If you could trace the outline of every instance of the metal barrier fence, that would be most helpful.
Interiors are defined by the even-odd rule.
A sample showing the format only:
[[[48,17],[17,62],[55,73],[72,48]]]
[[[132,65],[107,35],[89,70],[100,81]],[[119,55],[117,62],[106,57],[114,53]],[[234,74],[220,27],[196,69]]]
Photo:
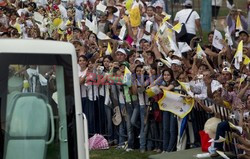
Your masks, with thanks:
[[[133,133],[135,137],[131,139],[135,141],[137,149],[139,146],[139,141],[141,137],[141,130],[145,135],[145,148],[150,149],[162,149],[163,141],[162,111],[159,111],[157,100],[152,98],[148,98],[143,87],[137,88],[140,89],[139,93],[133,95],[131,89],[118,82],[114,82],[106,81],[101,84],[96,81],[92,81],[80,86],[81,90],[83,111],[88,119],[89,135],[90,137],[96,133],[101,134],[107,138],[111,142],[117,140],[117,143],[123,144],[129,139],[129,133]],[[186,124],[185,129],[188,129],[189,125],[193,131],[187,133],[189,136],[189,148],[193,143],[198,144],[195,146],[200,146],[200,140],[199,131],[204,130],[204,126],[207,120],[217,114],[218,114],[221,121],[229,122],[229,117],[231,112],[230,108],[226,108],[215,104],[213,100],[209,99],[206,99],[202,101],[205,106],[209,106],[214,105],[215,110],[215,114],[210,114],[205,111],[196,103],[191,112],[187,115],[188,121],[192,123],[191,125]],[[239,154],[235,144],[237,141],[233,139],[231,134],[234,130],[230,129],[226,134],[227,140],[225,143],[226,150],[234,152],[234,154]],[[50,79],[48,83],[46,94],[51,97],[52,93],[55,91],[53,85],[55,85],[56,80]],[[185,91],[181,89],[175,89],[172,91],[186,95]],[[131,119],[135,110],[139,111],[139,112],[132,122]],[[192,141],[190,136],[194,136],[194,141]],[[231,120],[234,125],[236,120]],[[50,99],[50,103],[52,103],[53,99]],[[140,119],[142,115],[144,119]],[[140,111],[144,111],[141,114]],[[123,140],[120,139],[122,136]],[[141,107],[145,109],[140,109]],[[175,146],[176,148],[177,140]]]
[[[133,98],[133,95],[129,95],[130,100],[125,96],[127,87],[120,85],[107,83],[99,86],[94,85],[94,84],[86,86],[86,95],[92,95],[92,99],[86,96],[87,102],[83,103],[83,107],[92,107],[95,109],[91,109],[86,112],[89,123],[90,136],[96,133],[102,134],[111,142],[116,139],[119,144],[119,137],[123,137],[128,138],[128,131],[128,126],[125,121],[130,119],[126,119],[126,113],[130,113],[128,116],[131,118],[131,108],[133,112],[140,105],[139,96],[137,93],[136,97],[138,98]],[[146,149],[162,149],[162,135],[162,122],[156,120],[154,115],[159,114],[160,118],[162,118],[162,112],[158,110],[158,103],[151,99],[147,99],[146,98],[145,90],[143,90],[143,99],[142,99],[145,107],[145,111],[144,130],[146,141]],[[194,136],[195,140],[188,143],[188,147],[192,147],[191,144],[196,144],[196,146],[200,146],[200,140],[199,131],[204,129],[204,125],[208,119],[215,115],[208,113],[198,106],[198,103],[195,103],[195,105],[191,112],[188,115],[188,119],[192,124],[193,134],[188,134]],[[215,105],[215,109],[217,113],[221,115],[221,121],[228,121],[225,115],[229,116],[231,110],[227,109],[223,109],[219,106],[215,104],[211,99],[205,99],[202,103],[206,106]],[[230,142],[226,142],[226,149],[233,152],[237,155],[237,150],[233,144],[231,135],[231,131],[227,132],[227,137]],[[132,122],[129,129],[133,129],[134,136],[136,137],[134,139],[137,143],[140,136],[140,125]],[[120,130],[119,124],[115,125],[112,121],[112,117],[114,118],[115,113],[121,114],[121,124],[124,130],[124,132]],[[185,90],[173,90],[181,94],[185,94]],[[137,116],[136,122],[140,123],[140,116]],[[116,107],[120,108],[114,111],[112,110]],[[188,129],[188,123],[185,128]],[[108,104],[106,103],[109,98]],[[96,101],[92,101],[93,98]],[[145,101],[149,100],[149,102]],[[128,140],[126,139],[124,142]],[[138,145],[139,143],[135,144]]]

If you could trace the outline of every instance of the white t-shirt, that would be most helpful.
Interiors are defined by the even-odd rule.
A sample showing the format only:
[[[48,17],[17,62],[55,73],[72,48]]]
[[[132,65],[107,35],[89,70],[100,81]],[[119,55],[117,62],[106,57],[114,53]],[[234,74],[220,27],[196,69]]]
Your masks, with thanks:
[[[186,24],[187,33],[194,34],[196,35],[196,29],[195,20],[200,19],[200,17],[196,11],[193,11],[187,23]],[[192,10],[193,9],[183,9],[178,12],[176,14],[174,21],[179,21],[181,23],[185,23],[188,17]]]
[[[220,6],[221,8],[222,4],[222,0],[212,0],[212,6]]]

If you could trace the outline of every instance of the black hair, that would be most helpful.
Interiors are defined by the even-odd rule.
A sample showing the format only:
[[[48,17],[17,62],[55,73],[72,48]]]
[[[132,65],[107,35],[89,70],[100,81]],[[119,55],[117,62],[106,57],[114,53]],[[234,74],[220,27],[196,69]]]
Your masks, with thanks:
[[[91,31],[89,35],[88,36],[88,40],[90,36],[92,33],[95,37],[97,42],[98,42],[98,39],[96,34],[92,32]]]
[[[132,50],[130,50],[130,52],[127,56],[127,60],[129,63],[129,58],[134,55],[135,52],[136,54],[136,51]]]
[[[215,31],[212,31],[208,33],[208,36],[215,33],[213,32]]]
[[[113,59],[111,55],[105,55],[103,58],[103,62],[106,58],[109,59],[111,61],[113,61]]]
[[[137,76],[136,72],[137,68],[139,68],[143,69],[143,65],[137,65],[134,70],[135,72],[134,71],[135,79],[140,79],[141,76]],[[144,78],[146,78],[145,75]]]
[[[164,72],[169,72],[170,76],[171,74],[171,78],[169,82],[169,83],[173,81],[174,81],[174,77],[173,72],[170,68],[165,68],[162,72],[162,78],[164,76]],[[163,80],[164,82],[164,77]],[[165,82],[166,82],[166,81],[165,80]]]
[[[149,54],[153,57],[154,61],[156,59],[155,55],[153,51],[146,51],[146,53],[151,53]]]
[[[78,62],[80,58],[82,58],[86,60],[87,62],[88,60],[88,58],[84,55],[80,55],[78,58]]]

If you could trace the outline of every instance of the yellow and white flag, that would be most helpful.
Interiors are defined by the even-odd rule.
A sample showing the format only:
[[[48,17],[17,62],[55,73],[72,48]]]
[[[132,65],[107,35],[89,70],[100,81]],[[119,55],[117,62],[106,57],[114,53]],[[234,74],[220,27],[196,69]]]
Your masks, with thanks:
[[[168,36],[168,38],[171,50],[174,50],[174,54],[172,55],[175,55],[181,58],[182,58],[182,55],[180,51],[179,50],[179,49],[176,44],[170,36]]]
[[[165,14],[167,15],[163,18],[162,23],[164,23],[171,18],[171,15]]]
[[[240,69],[240,62],[242,62],[243,58],[243,41],[242,39],[238,45],[237,50],[234,56],[234,65],[236,69]]]
[[[172,61],[169,57],[167,60],[164,60],[163,58],[160,58],[160,61],[168,67],[171,68],[171,64]],[[171,61],[168,60],[169,58]]]
[[[130,22],[132,27],[138,27],[141,23],[141,15],[140,10],[139,3],[135,2],[129,12],[129,14]]]
[[[240,19],[240,15],[237,16],[236,25],[236,30],[240,30],[239,31],[243,30],[242,24]]]
[[[196,51],[197,57],[198,59],[202,59],[203,55],[206,56],[205,52],[204,52],[199,44],[197,46],[197,50]]]
[[[130,10],[133,4],[134,0],[127,0],[125,6],[127,10]]]
[[[132,84],[131,80],[132,78],[132,74],[130,70],[125,66],[124,75],[123,80],[123,84],[127,85],[129,88]]]
[[[178,81],[178,82],[181,86],[187,93],[189,96],[194,97],[194,94],[191,90],[190,83],[186,82],[182,82]]]
[[[112,53],[112,49],[110,43],[111,42],[108,42],[107,49],[105,53],[106,55],[110,55]]]
[[[192,98],[187,98],[183,95],[178,93],[173,92],[164,90],[164,94],[163,96],[158,102],[160,110],[164,111],[168,111],[171,112],[181,118],[184,118],[192,109],[194,105],[194,99]]]
[[[161,90],[158,86],[157,84],[156,86],[149,87],[149,88],[145,90],[147,91],[145,91],[148,96],[149,97],[153,97],[159,94],[160,92],[161,94]]]
[[[180,33],[181,29],[183,24],[182,24],[178,22],[172,29],[178,33]]]

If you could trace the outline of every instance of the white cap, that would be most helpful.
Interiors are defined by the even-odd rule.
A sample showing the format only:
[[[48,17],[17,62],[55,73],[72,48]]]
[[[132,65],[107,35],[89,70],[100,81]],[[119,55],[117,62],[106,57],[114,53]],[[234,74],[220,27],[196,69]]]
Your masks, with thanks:
[[[143,58],[136,58],[134,62],[139,61],[142,63],[145,63]]]
[[[173,59],[175,60],[172,60],[171,64],[175,64],[180,66],[181,65],[181,61],[177,59]]]
[[[184,6],[192,6],[192,1],[190,0],[186,0],[184,4]]]
[[[116,52],[116,53],[119,52],[123,53],[123,54],[127,55],[124,49],[119,48]]]
[[[156,8],[156,7],[160,7],[163,8],[163,4],[158,0],[159,1],[155,2],[153,6]]]

